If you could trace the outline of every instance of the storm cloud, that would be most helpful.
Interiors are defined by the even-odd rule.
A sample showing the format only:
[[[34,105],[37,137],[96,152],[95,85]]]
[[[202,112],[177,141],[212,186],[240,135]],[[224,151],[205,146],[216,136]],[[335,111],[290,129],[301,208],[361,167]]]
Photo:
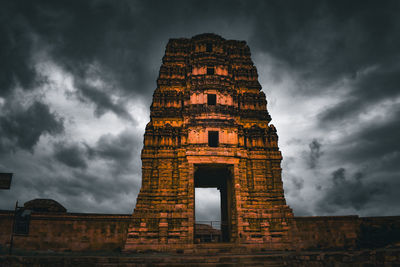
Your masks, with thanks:
[[[189,37],[206,32],[213,32],[225,38],[247,41],[268,101],[268,108],[279,135],[279,143],[283,156],[283,178],[288,204],[294,208],[295,215],[357,214],[362,215],[399,215],[400,200],[396,193],[400,188],[400,149],[398,139],[400,135],[400,34],[400,3],[396,1],[150,1],[19,1],[2,1],[0,11],[0,160],[0,172],[15,172],[11,190],[0,193],[0,209],[11,209],[17,199],[23,202],[34,198],[45,197],[54,198],[71,211],[130,213],[140,187],[141,172],[140,151],[142,147],[144,128],[149,119],[149,109],[164,51],[169,38]],[[200,207],[201,216],[214,218],[215,209],[209,211],[213,216],[207,216],[207,208]],[[207,199],[215,199],[208,192]]]
[[[32,152],[34,147],[41,136],[45,134],[54,135],[62,133],[64,129],[63,120],[49,110],[48,106],[40,102],[34,101],[28,108],[18,107],[16,110],[15,107],[9,107],[9,110],[4,113],[0,118],[0,149],[5,150],[9,149],[14,150],[18,147]]]
[[[313,169],[317,166],[319,158],[321,157],[323,153],[321,149],[321,144],[318,140],[314,139],[313,139],[311,143],[309,145],[309,153],[307,159],[307,161],[309,168]]]
[[[62,163],[70,167],[75,168],[87,168],[86,157],[86,149],[83,148],[76,144],[55,143],[54,147],[54,151],[55,151],[54,155],[57,160]]]
[[[376,197],[383,194],[387,191],[386,185],[380,182],[376,182],[364,183],[364,174],[360,172],[355,173],[352,177],[348,177],[344,168],[339,168],[332,173],[331,178],[331,182],[321,202],[319,202],[318,208],[324,213],[334,212],[337,207],[345,209],[354,209],[358,211],[360,210]]]

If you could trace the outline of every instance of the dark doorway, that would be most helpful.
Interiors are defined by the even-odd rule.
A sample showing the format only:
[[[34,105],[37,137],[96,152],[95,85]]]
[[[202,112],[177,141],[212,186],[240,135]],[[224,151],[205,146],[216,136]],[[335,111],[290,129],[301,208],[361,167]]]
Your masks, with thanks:
[[[195,242],[230,242],[231,240],[232,201],[232,181],[231,166],[224,164],[202,164],[197,166],[194,176],[194,180],[195,188],[215,188],[219,190],[220,196],[220,221],[208,222],[196,222],[195,229]]]

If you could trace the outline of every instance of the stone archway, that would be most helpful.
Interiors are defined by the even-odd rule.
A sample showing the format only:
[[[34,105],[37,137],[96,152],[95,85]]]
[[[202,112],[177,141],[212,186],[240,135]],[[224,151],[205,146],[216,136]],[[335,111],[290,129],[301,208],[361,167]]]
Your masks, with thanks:
[[[233,167],[232,165],[224,164],[199,164],[195,165],[194,182],[194,188],[217,188],[220,193],[220,211],[221,217],[220,224],[216,226],[221,231],[221,235],[218,241],[223,242],[228,242],[232,241],[232,235],[231,237],[232,229],[232,215],[233,211],[232,207],[233,199],[232,189],[233,183],[233,175],[232,171]],[[196,230],[196,224],[195,227]]]

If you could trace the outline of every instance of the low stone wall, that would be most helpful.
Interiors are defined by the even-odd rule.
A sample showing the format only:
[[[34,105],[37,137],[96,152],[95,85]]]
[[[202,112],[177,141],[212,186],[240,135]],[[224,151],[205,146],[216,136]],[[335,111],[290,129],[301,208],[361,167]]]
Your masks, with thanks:
[[[125,242],[129,223],[131,215],[100,214],[70,213],[33,213],[30,220],[29,235],[23,236],[15,235],[13,245],[15,249],[44,251],[48,250],[59,251],[99,251],[103,250],[112,251],[120,250]],[[0,211],[0,248],[4,249],[8,248],[12,229],[13,215],[13,211]]]
[[[357,244],[358,234],[360,226],[360,218],[357,216],[314,216],[312,217],[295,217],[294,219],[296,223],[297,230],[295,235],[299,241],[297,244],[297,249],[314,249],[319,250],[355,248]]]
[[[377,248],[391,246],[400,246],[400,216],[386,216],[384,217],[368,217],[360,218],[360,225],[357,242],[357,246],[361,248]]]
[[[390,246],[400,246],[400,216],[369,217],[347,216],[315,216],[311,217],[294,217],[297,228],[297,234],[294,235],[299,241],[298,249],[309,249],[321,250],[352,249],[368,248],[372,249]]]
[[[31,213],[29,236],[14,236],[14,248],[27,251],[120,251],[124,246],[131,215],[72,213]],[[384,217],[368,217],[364,218],[356,216],[317,216],[313,217],[294,217],[297,228],[293,236],[298,250],[332,250],[345,249],[376,248],[392,246],[400,246],[400,216]],[[13,217],[13,211],[0,211],[0,251],[5,251],[9,246]]]

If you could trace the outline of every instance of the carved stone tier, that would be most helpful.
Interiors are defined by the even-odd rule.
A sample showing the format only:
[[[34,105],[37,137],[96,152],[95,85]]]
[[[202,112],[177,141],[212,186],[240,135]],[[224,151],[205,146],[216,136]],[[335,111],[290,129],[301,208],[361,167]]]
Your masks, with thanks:
[[[187,248],[195,243],[195,187],[217,187],[221,193],[222,241],[243,245],[248,244],[263,248],[276,249],[291,248],[291,229],[294,225],[292,210],[286,205],[281,176],[281,163],[282,157],[278,147],[278,138],[275,127],[269,123],[271,119],[267,109],[267,102],[259,84],[257,71],[251,59],[250,50],[245,41],[226,40],[214,34],[202,34],[189,39],[172,39],[168,42],[151,107],[151,118],[146,128],[142,153],[142,185],[129,229],[125,250],[130,251],[146,249],[165,250],[182,247]]]

